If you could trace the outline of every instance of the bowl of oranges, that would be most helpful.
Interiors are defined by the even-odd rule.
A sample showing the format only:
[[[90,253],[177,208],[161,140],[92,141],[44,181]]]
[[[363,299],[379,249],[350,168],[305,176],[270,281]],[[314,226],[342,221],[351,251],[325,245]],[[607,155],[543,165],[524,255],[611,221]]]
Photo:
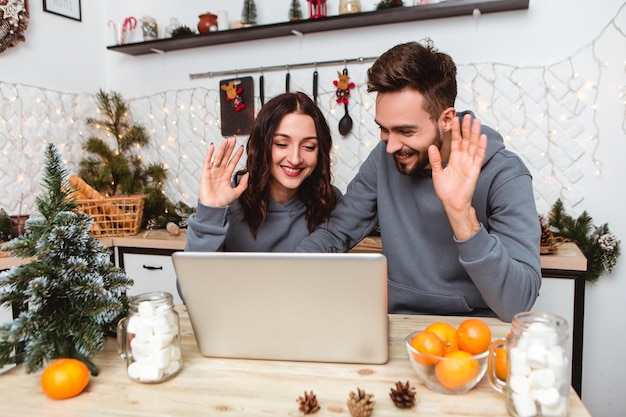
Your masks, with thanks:
[[[432,390],[443,394],[460,394],[468,392],[483,378],[487,369],[489,352],[489,347],[491,343],[491,330],[485,322],[477,318],[471,318],[464,321],[457,327],[445,322],[436,322],[431,324],[424,329],[409,334],[405,339],[405,344],[409,360],[419,380]]]

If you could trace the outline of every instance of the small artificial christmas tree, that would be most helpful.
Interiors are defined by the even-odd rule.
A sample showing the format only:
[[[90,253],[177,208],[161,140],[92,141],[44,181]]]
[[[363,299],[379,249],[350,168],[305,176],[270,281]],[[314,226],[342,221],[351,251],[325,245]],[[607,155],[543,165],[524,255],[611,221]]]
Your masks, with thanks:
[[[303,13],[301,7],[300,0],[292,0],[290,4],[289,13],[288,12],[288,17],[290,21],[296,21],[302,19],[303,15]]]
[[[80,163],[79,176],[87,183],[100,192],[110,196],[121,195],[146,194],[142,223],[144,228],[152,218],[157,227],[163,228],[170,221],[181,225],[182,218],[192,210],[181,202],[175,205],[162,192],[163,183],[166,179],[166,171],[162,164],[154,164],[144,167],[140,156],[134,153],[135,149],[148,144],[149,139],[143,126],[130,123],[128,107],[120,94],[115,92],[109,93],[99,90],[96,96],[100,111],[104,116],[103,120],[91,118],[86,119],[88,126],[102,126],[115,140],[113,148],[104,140],[96,136],[90,136],[83,149],[95,156],[84,158]]]
[[[0,366],[11,363],[24,363],[27,372],[37,371],[46,361],[57,358],[70,357],[79,359],[86,363],[94,376],[98,370],[86,357],[99,353],[102,349],[107,331],[122,316],[126,314],[128,303],[125,290],[133,283],[122,270],[112,265],[110,251],[88,233],[94,218],[77,211],[68,182],[68,173],[54,145],[49,144],[45,151],[45,167],[42,194],[35,199],[39,217],[32,217],[27,221],[25,234],[10,241],[3,247],[18,258],[33,258],[32,262],[14,267],[0,274],[0,305],[17,307],[20,312],[15,320],[0,324]]]
[[[256,5],[254,0],[244,0],[241,18],[241,23],[245,25],[256,25],[257,21],[257,14]]]

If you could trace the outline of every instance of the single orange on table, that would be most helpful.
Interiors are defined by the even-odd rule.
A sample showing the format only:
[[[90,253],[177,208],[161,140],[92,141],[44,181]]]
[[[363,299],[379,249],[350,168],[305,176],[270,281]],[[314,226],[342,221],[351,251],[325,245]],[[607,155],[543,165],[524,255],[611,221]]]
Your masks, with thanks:
[[[446,388],[452,390],[458,389],[466,385],[475,379],[480,374],[480,365],[478,360],[474,359],[471,353],[460,350],[458,350],[445,355],[447,359],[439,361],[435,366],[435,374],[439,382]]]
[[[442,322],[435,322],[426,327],[425,331],[430,331],[436,334],[443,341],[444,347],[444,355],[451,352],[459,350],[457,339],[457,330],[453,326],[448,323]]]
[[[435,333],[428,331],[423,331],[416,334],[411,340],[410,344],[414,349],[420,353],[435,356],[444,356],[444,346],[443,342]],[[413,353],[413,357],[415,361],[424,365],[429,366],[433,365],[438,362],[436,358],[424,356]]]
[[[472,318],[464,321],[460,324],[457,330],[456,335],[459,349],[474,354],[479,354],[488,350],[491,343],[491,331],[488,325],[483,320],[476,318]]]
[[[56,399],[64,399],[73,397],[81,393],[88,384],[90,376],[90,372],[87,366],[82,362],[76,359],[68,358],[62,358],[54,361],[45,368],[41,376],[41,386],[45,394],[51,398]]]

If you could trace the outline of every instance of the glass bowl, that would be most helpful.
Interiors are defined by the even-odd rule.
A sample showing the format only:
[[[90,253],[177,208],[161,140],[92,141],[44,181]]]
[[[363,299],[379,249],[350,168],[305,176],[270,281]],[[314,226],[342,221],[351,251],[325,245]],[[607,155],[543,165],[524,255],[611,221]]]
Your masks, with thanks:
[[[407,352],[409,361],[419,380],[430,389],[437,392],[447,394],[462,394],[471,390],[482,379],[486,372],[487,368],[489,351],[474,355],[460,351],[453,353],[456,357],[435,356],[421,353],[412,347],[411,344],[412,338],[423,330],[410,333],[405,339],[405,345]]]

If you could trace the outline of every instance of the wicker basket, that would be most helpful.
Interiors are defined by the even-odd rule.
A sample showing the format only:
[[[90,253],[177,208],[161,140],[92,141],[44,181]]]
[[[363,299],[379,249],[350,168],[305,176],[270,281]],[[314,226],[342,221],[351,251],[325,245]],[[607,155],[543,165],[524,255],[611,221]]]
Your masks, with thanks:
[[[77,208],[82,212],[90,215],[94,218],[94,222],[91,228],[92,235],[98,237],[129,236],[136,235],[140,231],[145,199],[147,195],[134,195],[130,196],[123,196],[107,197],[102,199],[86,200],[76,200]]]

